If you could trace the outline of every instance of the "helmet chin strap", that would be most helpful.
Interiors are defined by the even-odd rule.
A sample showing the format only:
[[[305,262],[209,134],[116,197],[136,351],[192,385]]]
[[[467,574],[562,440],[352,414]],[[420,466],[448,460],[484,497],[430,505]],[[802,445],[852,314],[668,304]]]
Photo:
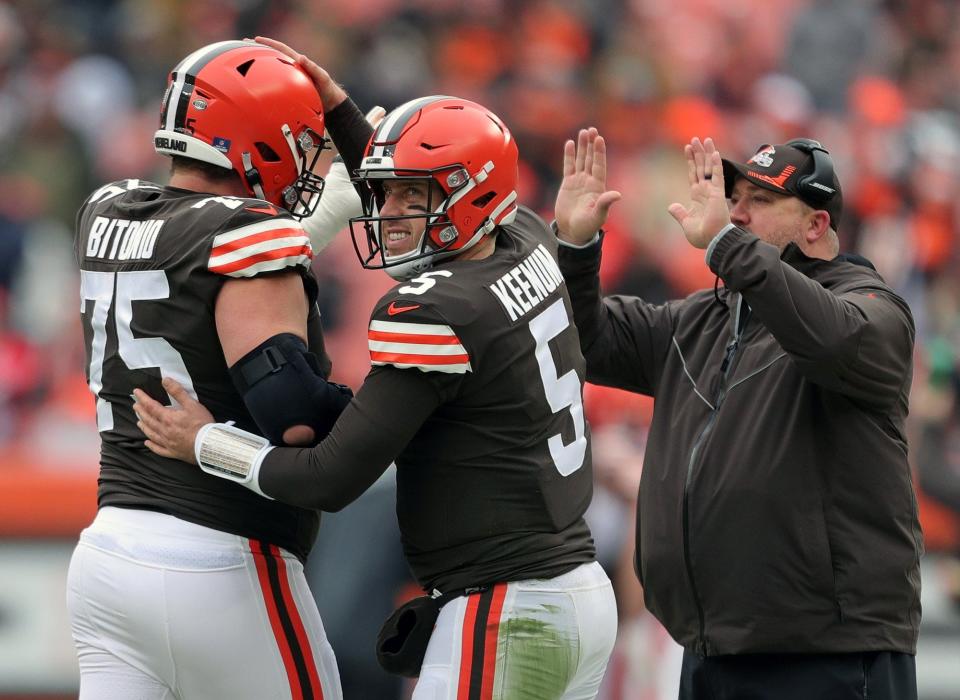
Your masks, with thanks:
[[[434,260],[434,255],[421,258],[417,258],[393,265],[387,266],[384,269],[390,277],[398,281],[406,281],[432,268]]]
[[[259,199],[267,200],[262,186],[262,180],[258,171],[253,165],[250,152],[243,152],[241,158],[244,169],[244,175],[249,185]]]
[[[289,126],[285,122],[281,127],[281,131],[290,150],[296,164],[296,170],[298,174],[304,169],[304,158],[301,156],[292,132]]]

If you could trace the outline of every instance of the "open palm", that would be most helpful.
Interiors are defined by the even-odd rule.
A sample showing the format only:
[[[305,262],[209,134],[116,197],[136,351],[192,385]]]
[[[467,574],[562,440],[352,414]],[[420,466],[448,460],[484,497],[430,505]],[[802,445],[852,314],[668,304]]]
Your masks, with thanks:
[[[566,141],[564,149],[563,178],[555,203],[555,217],[560,237],[569,242],[580,245],[588,242],[606,221],[610,206],[621,198],[620,192],[606,190],[606,153],[604,140],[595,128],[580,129],[576,144],[571,140]]]
[[[730,222],[729,210],[726,198],[722,164],[722,160],[711,138],[706,138],[702,143],[699,138],[694,137],[683,149],[687,160],[690,189],[690,203],[686,206],[679,203],[672,203],[667,210],[681,226],[688,241],[695,247],[703,249],[707,247],[714,236]]]

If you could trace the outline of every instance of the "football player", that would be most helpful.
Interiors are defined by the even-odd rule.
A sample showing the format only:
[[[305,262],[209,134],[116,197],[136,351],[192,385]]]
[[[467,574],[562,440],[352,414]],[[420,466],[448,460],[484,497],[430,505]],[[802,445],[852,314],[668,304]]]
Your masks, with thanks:
[[[351,394],[325,380],[330,368],[320,332],[309,233],[322,234],[315,219],[324,181],[311,171],[324,144],[324,109],[313,81],[296,62],[273,48],[247,41],[227,41],[200,48],[172,70],[154,142],[157,152],[173,159],[167,186],[134,179],[108,183],[89,196],[78,213],[75,244],[81,279],[81,305],[89,385],[94,395],[102,445],[97,518],[82,534],[69,570],[68,602],[81,671],[80,698],[338,698],[341,694],[335,660],[304,577],[302,562],[315,539],[320,515],[311,507],[277,501],[146,450],[132,407],[135,387],[166,403],[161,378],[175,378],[186,395],[209,406],[216,418],[268,436],[278,444],[309,444],[323,437]],[[328,206],[322,226],[345,227]]]
[[[138,412],[150,448],[158,454],[199,462],[202,470],[282,503],[336,511],[360,495],[395,460],[397,465],[398,515],[405,554],[422,589],[446,600],[427,645],[413,697],[417,700],[512,698],[594,698],[616,635],[616,607],[609,580],[595,560],[594,544],[583,516],[592,494],[590,435],[581,404],[584,363],[566,289],[556,262],[556,237],[542,219],[517,203],[518,150],[510,131],[496,115],[471,100],[433,95],[409,102],[388,113],[362,150],[341,145],[336,126],[329,120],[330,132],[363,191],[364,214],[351,222],[356,247],[364,267],[384,269],[399,281],[375,306],[369,324],[370,374],[327,438],[311,449],[274,448],[267,439],[219,422],[172,380],[164,383],[183,409],[166,408],[138,390]],[[603,144],[575,162],[592,177],[593,191],[568,189],[582,226],[597,228],[617,193],[604,193]],[[311,73],[324,100],[353,113],[341,123],[360,123],[363,117],[326,73],[300,55],[288,52]]]

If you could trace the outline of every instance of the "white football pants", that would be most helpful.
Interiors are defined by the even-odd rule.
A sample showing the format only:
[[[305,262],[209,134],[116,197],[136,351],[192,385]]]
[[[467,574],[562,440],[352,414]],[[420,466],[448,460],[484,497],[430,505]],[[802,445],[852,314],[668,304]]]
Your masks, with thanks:
[[[341,700],[342,696],[336,662],[299,561],[290,553],[271,545],[207,528],[156,512],[108,507],[101,509],[90,527],[83,531],[72,558],[68,575],[67,599],[81,675],[80,700],[212,700],[217,698],[250,699]]]
[[[429,642],[421,672],[412,700],[590,700],[596,696],[615,642],[617,631],[617,610],[611,583],[600,565],[594,562],[552,579],[521,581],[495,585],[485,592],[455,599],[443,607]]]

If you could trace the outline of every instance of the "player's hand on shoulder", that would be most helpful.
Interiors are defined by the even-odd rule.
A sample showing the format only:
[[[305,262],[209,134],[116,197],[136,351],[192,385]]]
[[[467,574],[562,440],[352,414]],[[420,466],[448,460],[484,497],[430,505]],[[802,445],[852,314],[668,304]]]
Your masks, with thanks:
[[[606,145],[596,128],[579,130],[577,141],[569,140],[564,144],[563,177],[555,205],[555,216],[559,238],[575,245],[587,244],[605,223],[611,206],[622,197],[618,191],[607,190],[606,175]]]
[[[194,441],[197,433],[203,425],[214,422],[214,417],[204,406],[188,394],[180,384],[171,378],[164,378],[163,387],[178,404],[179,408],[164,406],[139,389],[134,390],[135,403],[134,410],[138,418],[137,426],[147,437],[145,444],[151,451],[161,456],[196,464],[194,449]]]

